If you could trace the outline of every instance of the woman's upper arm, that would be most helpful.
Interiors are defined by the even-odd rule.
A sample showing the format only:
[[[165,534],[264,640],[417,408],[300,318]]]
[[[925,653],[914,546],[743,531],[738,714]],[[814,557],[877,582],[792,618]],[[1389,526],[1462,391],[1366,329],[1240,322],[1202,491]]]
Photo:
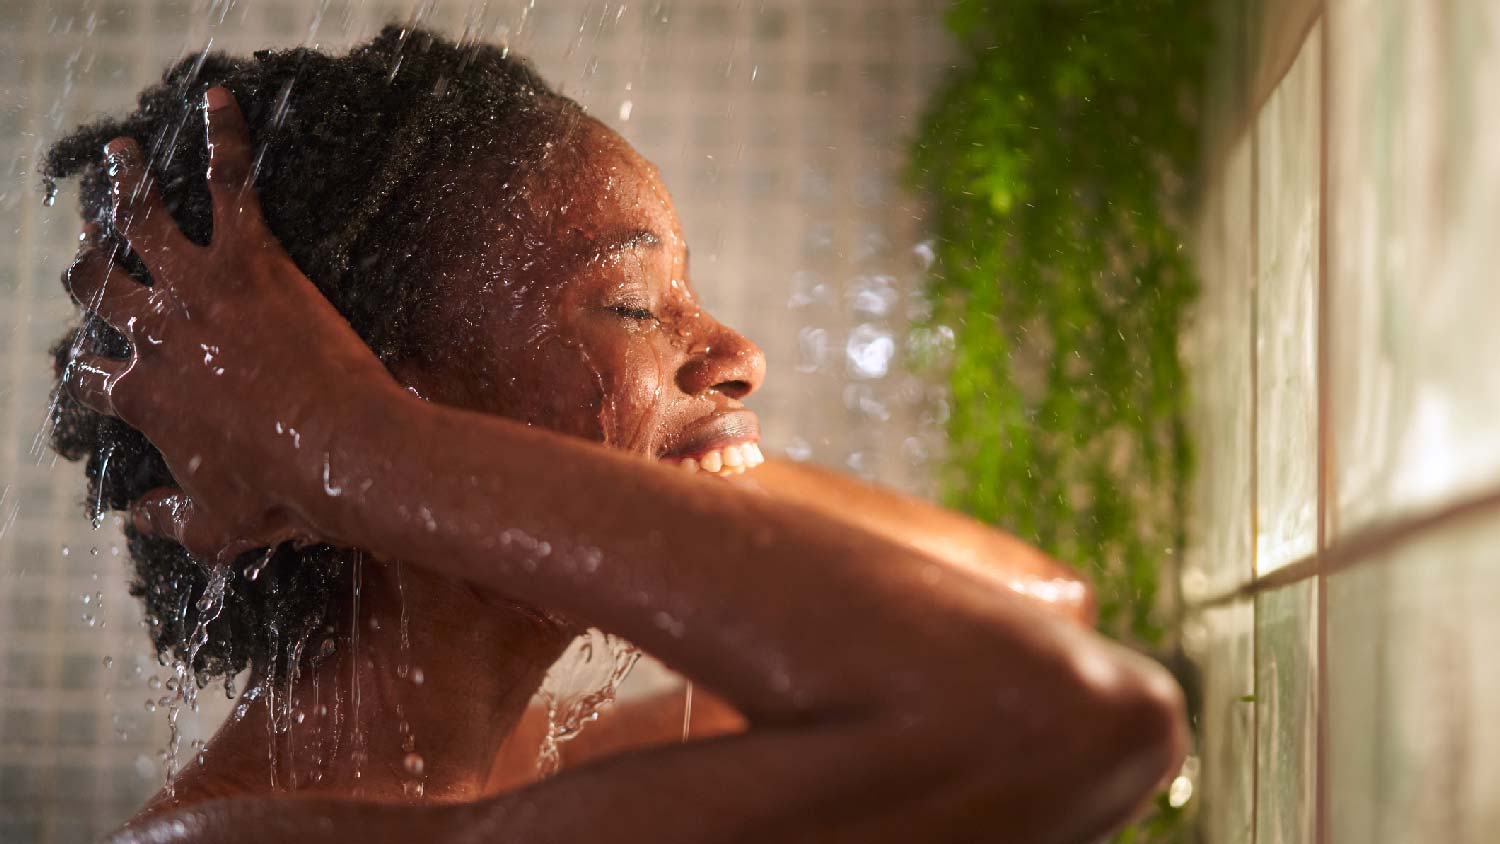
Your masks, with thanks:
[[[732,479],[732,483],[810,508],[827,518],[839,520],[908,546],[946,564],[963,567],[1090,627],[1095,622],[1096,604],[1090,583],[1082,573],[1000,530],[959,513],[932,504],[921,499],[816,466],[772,458],[752,473]]]

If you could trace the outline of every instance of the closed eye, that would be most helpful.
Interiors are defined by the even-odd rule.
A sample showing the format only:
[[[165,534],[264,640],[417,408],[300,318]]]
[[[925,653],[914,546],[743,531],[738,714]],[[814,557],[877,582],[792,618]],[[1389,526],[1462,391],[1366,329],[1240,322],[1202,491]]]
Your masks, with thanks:
[[[647,321],[656,319],[654,314],[648,309],[623,305],[618,305],[608,308],[611,312],[623,317],[640,321]]]

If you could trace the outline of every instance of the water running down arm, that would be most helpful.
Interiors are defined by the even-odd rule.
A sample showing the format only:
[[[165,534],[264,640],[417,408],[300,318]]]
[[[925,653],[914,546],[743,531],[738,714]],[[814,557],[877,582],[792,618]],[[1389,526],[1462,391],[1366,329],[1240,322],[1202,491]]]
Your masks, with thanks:
[[[208,248],[186,242],[153,192],[139,152],[129,143],[112,144],[118,226],[150,269],[155,287],[142,288],[97,253],[82,258],[71,282],[76,296],[127,334],[136,353],[129,363],[84,358],[69,373],[68,388],[92,407],[119,415],[157,443],[184,489],[150,498],[139,515],[179,531],[190,548],[209,555],[295,536],[361,547],[385,557],[403,559],[624,636],[732,703],[750,722],[742,735],[617,756],[501,797],[463,806],[413,808],[285,797],[203,803],[124,835],[126,840],[274,841],[328,834],[372,840],[594,841],[602,830],[621,841],[807,840],[1091,840],[1124,819],[1181,757],[1184,738],[1178,690],[1157,666],[1032,606],[987,579],[797,506],[500,418],[427,404],[403,392],[267,233],[246,182],[250,159],[241,119],[230,101],[208,113],[216,234]],[[192,396],[195,412],[184,413],[177,396]]]

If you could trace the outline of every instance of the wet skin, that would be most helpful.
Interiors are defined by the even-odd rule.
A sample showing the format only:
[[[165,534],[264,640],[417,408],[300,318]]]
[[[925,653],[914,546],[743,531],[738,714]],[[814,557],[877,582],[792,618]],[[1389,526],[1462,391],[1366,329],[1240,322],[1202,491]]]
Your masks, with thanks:
[[[739,402],[764,376],[759,350],[703,313],[686,281],[686,255],[675,216],[654,169],[597,122],[574,123],[520,185],[494,184],[481,169],[448,175],[470,225],[442,232],[426,354],[385,369],[296,268],[265,229],[245,180],[250,154],[237,108],[216,88],[208,112],[215,233],[210,247],[192,246],[171,225],[130,142],[112,143],[117,225],[151,270],[156,287],[145,289],[87,249],[69,279],[76,297],[128,334],[136,353],[130,362],[79,359],[65,381],[76,397],[141,429],[162,451],[183,489],[153,492],[132,513],[140,528],[176,536],[203,560],[293,537],[363,548],[377,561],[403,560],[405,595],[441,694],[377,693],[358,721],[383,726],[404,698],[432,771],[456,771],[415,805],[402,805],[396,748],[371,748],[360,776],[337,760],[302,798],[270,793],[253,760],[265,750],[264,731],[227,725],[205,769],[120,834],[122,840],[273,841],[325,833],[368,839],[594,840],[602,829],[621,841],[804,840],[1092,840],[1128,816],[1179,761],[1185,744],[1179,691],[1161,669],[1075,624],[1091,612],[1085,590],[1039,553],[954,515],[819,473],[767,463],[728,483],[672,463],[756,435]],[[726,701],[742,721],[735,736],[641,750],[569,768],[556,778],[501,793],[474,772],[515,727],[540,673],[579,624],[622,634]],[[392,687],[390,626],[327,676],[325,688],[351,683],[353,663],[368,666],[358,683]],[[374,563],[370,602],[392,619],[393,563]],[[474,642],[509,658],[476,668]]]

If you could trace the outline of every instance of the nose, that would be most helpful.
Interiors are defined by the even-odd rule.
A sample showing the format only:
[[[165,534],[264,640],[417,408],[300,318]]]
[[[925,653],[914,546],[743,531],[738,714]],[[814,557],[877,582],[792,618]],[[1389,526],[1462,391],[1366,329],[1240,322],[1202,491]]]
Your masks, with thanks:
[[[743,335],[714,321],[710,321],[709,330],[699,337],[692,353],[679,370],[677,377],[679,388],[689,395],[699,395],[710,390],[715,390],[733,399],[741,399],[757,390],[765,378],[765,358],[759,347]]]

